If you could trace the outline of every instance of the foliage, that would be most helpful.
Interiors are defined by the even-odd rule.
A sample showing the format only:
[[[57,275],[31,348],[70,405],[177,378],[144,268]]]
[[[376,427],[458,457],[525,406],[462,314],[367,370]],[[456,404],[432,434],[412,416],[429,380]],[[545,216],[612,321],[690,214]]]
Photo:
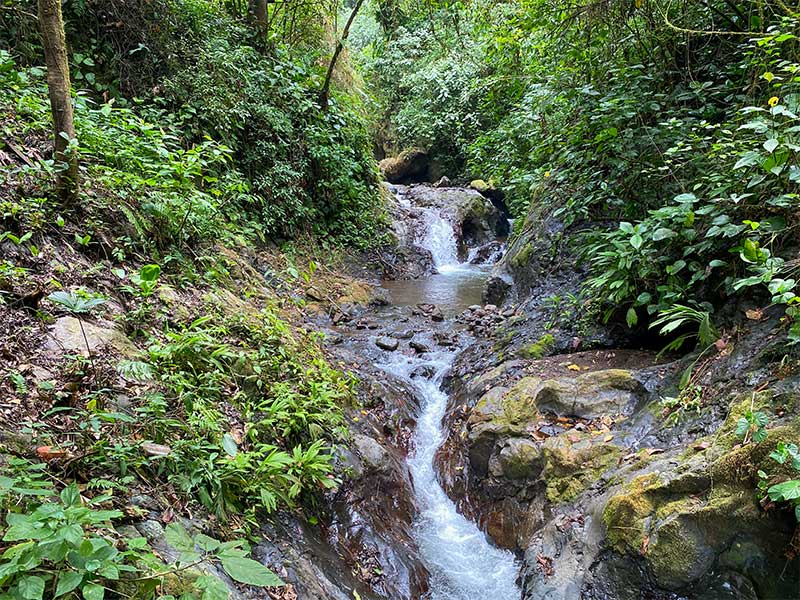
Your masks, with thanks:
[[[65,486],[58,495],[45,475],[45,465],[13,459],[9,476],[0,477],[0,502],[6,510],[3,541],[9,543],[0,561],[0,593],[4,599],[37,600],[44,598],[82,598],[86,600],[101,600],[106,594],[134,590],[142,598],[156,598],[156,588],[166,576],[173,576],[197,565],[217,564],[236,581],[259,587],[279,586],[284,584],[272,571],[248,557],[250,549],[244,540],[221,542],[200,532],[191,538],[181,525],[174,523],[167,525],[165,540],[181,553],[178,560],[166,569],[149,549],[146,538],[121,538],[111,523],[124,517],[121,511],[100,508],[111,500],[110,495],[101,495],[86,501],[76,483]],[[192,592],[224,600],[229,595],[226,587],[216,576],[205,574],[193,578],[189,583]]]

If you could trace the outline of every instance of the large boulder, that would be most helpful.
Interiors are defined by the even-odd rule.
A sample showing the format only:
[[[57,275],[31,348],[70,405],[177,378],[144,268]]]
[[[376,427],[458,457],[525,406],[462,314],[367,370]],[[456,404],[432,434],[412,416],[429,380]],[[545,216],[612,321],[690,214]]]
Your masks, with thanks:
[[[398,156],[386,158],[380,161],[379,167],[386,181],[395,184],[404,184],[424,182],[428,180],[429,159],[429,155],[422,149],[415,148],[402,151]]]

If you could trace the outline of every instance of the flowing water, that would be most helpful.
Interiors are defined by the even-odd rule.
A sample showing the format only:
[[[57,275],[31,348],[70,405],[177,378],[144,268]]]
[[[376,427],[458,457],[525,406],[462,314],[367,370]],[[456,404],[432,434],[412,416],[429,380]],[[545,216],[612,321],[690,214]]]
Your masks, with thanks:
[[[417,542],[431,575],[431,589],[428,600],[518,600],[522,594],[515,583],[518,567],[512,554],[494,547],[476,525],[458,513],[454,503],[447,497],[436,476],[434,457],[444,438],[442,422],[448,399],[442,388],[442,380],[455,358],[455,352],[434,352],[416,358],[397,354],[382,368],[405,380],[414,387],[421,401],[422,412],[418,419],[415,435],[415,451],[408,461],[420,510],[415,530]],[[433,209],[426,209],[427,232],[420,243],[431,251],[439,273],[426,280],[417,280],[404,289],[406,303],[429,302],[438,304],[443,311],[451,314],[462,309],[465,302],[472,303],[480,300],[480,290],[488,272],[485,266],[458,263],[455,237],[451,225]],[[410,373],[422,365],[431,367],[435,374],[430,378],[412,378]],[[388,286],[397,304],[398,289]]]

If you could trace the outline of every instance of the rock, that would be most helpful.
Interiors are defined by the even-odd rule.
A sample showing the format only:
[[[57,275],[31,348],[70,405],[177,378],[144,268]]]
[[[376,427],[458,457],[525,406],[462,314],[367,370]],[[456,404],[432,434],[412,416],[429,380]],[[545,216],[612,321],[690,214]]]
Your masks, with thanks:
[[[538,476],[543,467],[542,451],[539,445],[529,439],[523,438],[513,438],[507,440],[498,457],[502,475],[510,479],[528,479]]]
[[[423,150],[415,148],[403,151],[396,157],[392,157],[384,159],[379,163],[379,167],[384,177],[388,182],[398,184],[405,184],[425,181],[428,177],[429,157],[427,153]]]
[[[353,444],[365,465],[368,468],[374,469],[379,471],[386,470],[391,466],[389,452],[377,441],[373,438],[359,433],[355,433],[352,438]]]
[[[158,540],[162,540],[164,537],[164,529],[160,522],[153,520],[145,520],[135,525],[140,534],[149,541]]]
[[[497,275],[492,275],[486,282],[483,293],[482,298],[485,302],[500,305],[505,301],[512,286],[512,281],[509,275],[499,274]]]
[[[416,340],[412,340],[408,345],[418,353],[426,353],[431,351],[431,348],[426,344],[422,342]]]
[[[390,336],[401,340],[409,340],[413,338],[416,332],[410,329],[408,330],[396,331],[391,333]]]
[[[606,415],[630,415],[645,395],[644,387],[632,376],[631,371],[620,369],[608,369],[582,374],[575,378],[566,378],[543,382],[536,392],[536,405],[540,411],[553,413],[559,416],[571,416],[590,419]]]
[[[394,351],[398,349],[399,343],[397,339],[386,336],[382,336],[375,339],[375,344],[380,348],[387,351]]]
[[[451,180],[446,176],[443,176],[437,180],[435,184],[434,182],[434,187],[439,188],[450,187],[452,184]]]
[[[102,348],[109,348],[121,355],[130,356],[136,354],[137,349],[124,333],[113,325],[104,321],[96,322],[82,321],[83,329],[86,336],[85,341],[81,328],[81,322],[74,316],[65,316],[58,319],[50,328],[49,334],[44,345],[45,350],[52,353],[79,353],[87,357],[87,341],[90,349],[93,353]]]

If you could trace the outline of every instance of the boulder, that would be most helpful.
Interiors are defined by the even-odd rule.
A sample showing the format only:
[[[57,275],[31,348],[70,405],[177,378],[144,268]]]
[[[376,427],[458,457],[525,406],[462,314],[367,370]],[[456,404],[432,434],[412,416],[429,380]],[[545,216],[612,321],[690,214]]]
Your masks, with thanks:
[[[112,324],[104,321],[93,322],[81,321],[77,318],[72,316],[65,316],[58,319],[50,328],[49,334],[44,345],[45,350],[52,353],[79,353],[85,356],[89,355],[86,347],[93,353],[102,348],[109,348],[121,355],[130,356],[136,353],[137,349],[124,333]]]
[[[429,155],[422,149],[416,148],[402,151],[398,156],[386,158],[379,162],[379,167],[384,177],[388,182],[396,184],[405,184],[426,181],[428,176],[429,162]]]

